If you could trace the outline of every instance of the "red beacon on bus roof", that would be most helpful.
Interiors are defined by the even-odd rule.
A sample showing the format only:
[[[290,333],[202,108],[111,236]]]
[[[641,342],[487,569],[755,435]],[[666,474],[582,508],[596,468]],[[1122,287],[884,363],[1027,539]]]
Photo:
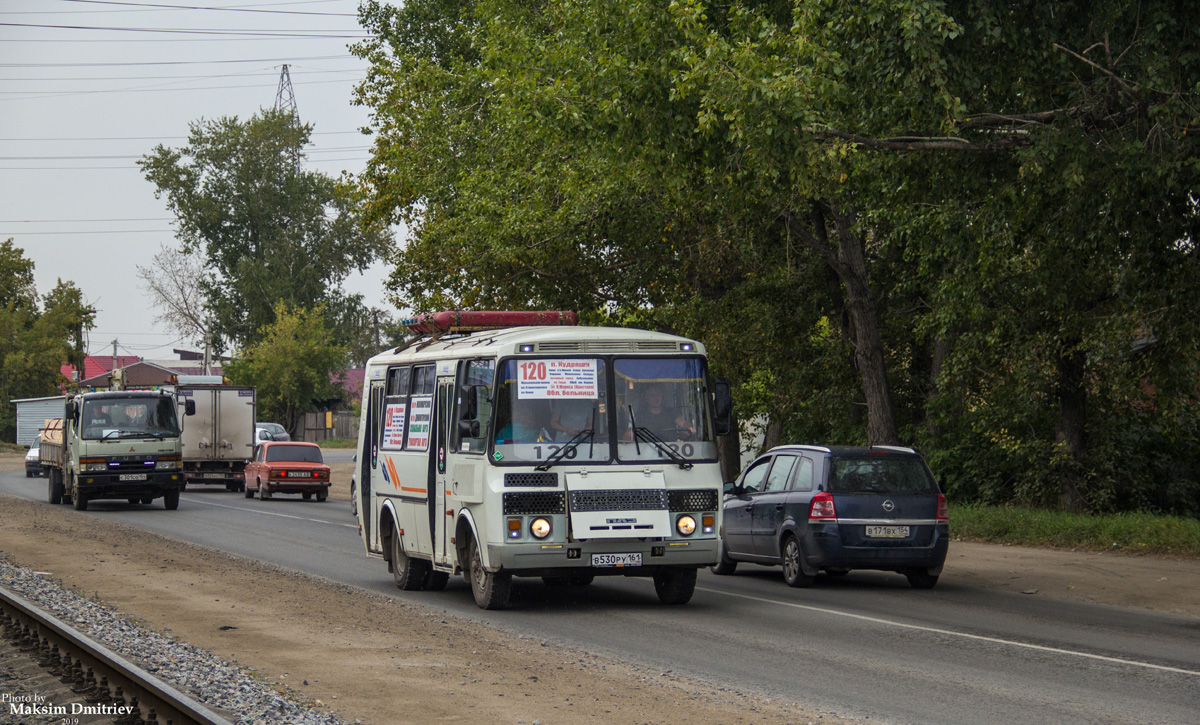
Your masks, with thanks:
[[[573,326],[577,324],[577,313],[570,311],[442,311],[444,312],[422,314],[402,321],[403,325],[413,332],[426,335],[453,332],[467,332],[525,326]]]

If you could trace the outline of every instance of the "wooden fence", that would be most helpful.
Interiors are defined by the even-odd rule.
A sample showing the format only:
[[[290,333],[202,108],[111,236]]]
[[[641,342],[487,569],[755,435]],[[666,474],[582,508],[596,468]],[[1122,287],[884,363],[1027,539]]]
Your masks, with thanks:
[[[320,412],[306,413],[302,419],[296,439],[309,442],[319,442],[331,439],[356,439],[358,434],[358,419],[353,413],[346,411],[338,412]]]

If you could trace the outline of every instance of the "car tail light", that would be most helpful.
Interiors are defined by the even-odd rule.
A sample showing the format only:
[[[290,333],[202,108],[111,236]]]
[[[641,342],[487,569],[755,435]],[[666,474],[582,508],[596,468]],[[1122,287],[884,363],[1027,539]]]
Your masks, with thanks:
[[[813,497],[810,507],[809,520],[835,520],[837,518],[832,494],[828,492],[820,492]]]
[[[944,495],[939,493],[938,498],[937,512],[936,517],[938,522],[948,522],[949,517],[948,510],[948,505]]]

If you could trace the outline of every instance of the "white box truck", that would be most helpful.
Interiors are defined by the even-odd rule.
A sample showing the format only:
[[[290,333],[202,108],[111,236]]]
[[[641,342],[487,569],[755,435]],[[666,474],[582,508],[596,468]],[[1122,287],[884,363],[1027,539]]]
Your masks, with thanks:
[[[229,491],[245,491],[245,467],[252,458],[255,444],[256,390],[250,386],[226,385],[220,376],[180,376],[175,395],[181,407],[189,400],[195,404],[195,415],[188,419],[182,438],[184,485],[224,485]]]

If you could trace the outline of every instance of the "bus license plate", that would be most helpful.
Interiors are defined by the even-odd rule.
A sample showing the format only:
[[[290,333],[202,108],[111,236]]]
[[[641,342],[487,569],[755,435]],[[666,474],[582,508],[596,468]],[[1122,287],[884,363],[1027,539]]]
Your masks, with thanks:
[[[903,538],[909,536],[910,526],[866,526],[866,536],[874,538]]]
[[[641,566],[642,562],[642,553],[601,554],[593,554],[591,558],[591,565],[594,567],[612,567]]]
[[[119,474],[119,481],[143,481],[147,479],[147,475],[144,473],[140,473],[136,474]]]

